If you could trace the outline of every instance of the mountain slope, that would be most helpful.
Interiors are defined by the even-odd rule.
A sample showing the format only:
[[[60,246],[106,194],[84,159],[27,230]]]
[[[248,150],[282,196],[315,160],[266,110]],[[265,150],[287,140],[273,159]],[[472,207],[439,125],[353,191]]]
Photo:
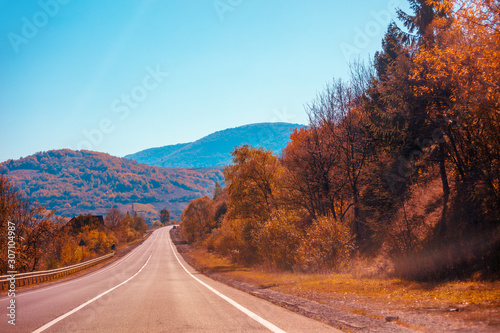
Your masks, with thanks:
[[[125,158],[132,159],[140,163],[156,166],[160,166],[158,163],[158,156],[167,156],[174,153],[179,150],[190,144],[188,143],[182,143],[184,144],[179,144],[160,147],[146,149],[130,155],[125,156]]]
[[[194,142],[188,143],[149,149],[125,156],[125,158],[136,160],[137,162],[156,166],[166,167],[189,168],[221,166],[227,165],[231,163],[231,151],[237,146],[248,144],[257,147],[262,147],[271,150],[278,155],[287,144],[291,133],[293,129],[304,127],[304,125],[284,123],[258,123],[219,131],[209,135]]]
[[[190,200],[211,193],[216,181],[222,182],[223,178],[220,168],[211,168],[200,170],[174,169],[161,168],[138,163],[129,159],[115,157],[107,154],[87,151],[74,151],[66,149],[38,153],[18,160],[10,160],[0,164],[0,174],[5,173],[12,183],[27,196],[46,206],[47,209],[56,210],[59,215],[73,216],[82,213],[105,214],[108,209],[115,206],[129,211],[133,202],[134,209],[149,219],[158,219],[158,212],[165,207],[170,210],[174,217],[179,217],[184,208]]]

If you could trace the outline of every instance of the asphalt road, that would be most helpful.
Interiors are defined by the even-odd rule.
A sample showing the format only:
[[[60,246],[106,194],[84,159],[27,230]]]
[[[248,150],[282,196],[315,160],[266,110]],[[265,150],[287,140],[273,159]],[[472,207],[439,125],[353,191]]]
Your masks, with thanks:
[[[16,314],[15,326],[8,324],[8,311],[9,299],[4,294],[0,299],[0,332],[183,332],[332,332],[338,331],[324,324],[302,316],[213,280],[197,272],[185,263],[170,242],[168,227],[157,230],[140,246],[124,257],[110,265],[81,277],[41,287],[19,290],[15,296]]]

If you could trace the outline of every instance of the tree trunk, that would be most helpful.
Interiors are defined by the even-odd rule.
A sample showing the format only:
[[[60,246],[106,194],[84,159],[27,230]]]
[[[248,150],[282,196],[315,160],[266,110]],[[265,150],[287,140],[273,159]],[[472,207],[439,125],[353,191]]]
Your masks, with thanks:
[[[353,187],[353,193],[354,213],[353,222],[354,226],[353,231],[355,234],[356,240],[358,244],[359,245],[363,239],[359,221],[359,197],[356,184]]]
[[[447,232],[447,212],[450,190],[446,170],[445,161],[444,144],[440,142],[439,147],[439,162],[441,179],[442,183],[443,193],[443,206],[442,211],[441,218],[438,224],[437,235],[438,241],[444,238]]]

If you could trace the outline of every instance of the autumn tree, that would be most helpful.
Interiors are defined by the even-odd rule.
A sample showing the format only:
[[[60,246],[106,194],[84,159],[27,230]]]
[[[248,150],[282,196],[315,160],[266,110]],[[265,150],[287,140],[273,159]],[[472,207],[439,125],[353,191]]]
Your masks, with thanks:
[[[121,228],[120,229],[124,232],[121,234],[121,238],[120,241],[125,242],[129,242],[134,240],[137,236],[137,234],[134,229],[134,219],[128,210],[124,215],[122,222],[120,224]]]
[[[53,250],[53,238],[56,232],[58,226],[53,219],[53,214],[42,211],[44,212],[37,211],[39,212],[34,212],[34,216],[29,220],[24,222],[18,231],[23,237],[22,242],[22,250],[17,254],[21,264],[23,262],[27,270],[34,271],[46,266],[49,255]]]
[[[215,221],[213,220],[214,214],[214,205],[212,200],[206,196],[192,200],[184,210],[181,216],[181,221],[180,225],[181,233],[187,242],[191,243],[204,240],[211,230],[215,228]]]
[[[132,226],[140,237],[147,231],[148,227],[148,226],[145,221],[145,218],[136,214],[134,214],[134,218],[133,216],[131,227]]]
[[[231,217],[238,218],[248,218],[257,222],[261,222],[267,220],[273,211],[278,208],[279,202],[279,180],[283,170],[279,160],[271,151],[260,148],[254,148],[247,145],[244,145],[235,149],[232,154],[234,164],[227,167],[224,171],[226,179],[229,201],[228,213]]]
[[[0,233],[2,237],[0,241],[0,248],[4,250],[0,257],[0,270],[5,273],[8,269],[7,252],[7,243],[9,239],[13,240],[15,244],[16,262],[16,270],[22,272],[33,271],[42,267],[46,264],[46,254],[53,251],[52,246],[53,237],[57,228],[57,221],[52,213],[47,212],[44,208],[33,204],[11,185],[6,176],[0,174]],[[14,223],[15,230],[12,238],[8,238],[8,222]]]
[[[170,223],[170,211],[169,213],[168,209],[165,208],[160,211],[160,222],[164,225],[166,225]]]
[[[307,211],[311,221],[317,217],[330,215],[335,218],[339,213],[340,198],[343,185],[343,179],[334,176],[339,167],[339,153],[335,137],[328,135],[323,128],[313,127],[300,129],[292,132],[289,145],[283,151],[283,162],[287,171],[284,177],[287,192],[286,201],[297,208],[301,208]]]
[[[498,112],[500,100],[499,78],[500,74],[500,10],[496,1],[482,0],[431,1],[434,10],[445,13],[433,22],[432,27],[434,43],[423,46],[415,58],[416,66],[411,76],[415,83],[415,95],[430,101],[425,111],[438,120],[443,133],[443,152],[447,164],[459,185],[457,194],[464,205],[470,207],[475,215],[480,214],[487,220],[498,220],[498,210],[500,206],[499,174],[500,142],[498,134],[500,130],[500,118]],[[443,223],[440,229],[440,236],[446,235],[450,226]],[[447,90],[447,97],[445,101],[435,91]],[[477,222],[469,221],[471,227],[479,227]]]
[[[106,214],[105,221],[107,227],[109,227],[114,230],[118,230],[122,221],[124,216],[123,215],[117,208],[110,208]]]
[[[363,132],[360,121],[363,117],[362,108],[362,98],[371,77],[370,70],[365,69],[362,64],[353,65],[350,82],[338,80],[327,86],[324,92],[310,105],[308,110],[311,124],[311,131],[318,136],[317,142],[322,144],[312,151],[315,156],[323,156],[328,163],[321,163],[319,174],[323,180],[323,189],[328,190],[331,202],[330,214],[320,214],[324,216],[330,215],[335,219],[342,221],[348,212],[352,210],[352,228],[357,237],[358,243],[367,236],[360,218],[360,193],[362,185],[362,178],[365,164],[369,155],[369,148],[364,139]]]

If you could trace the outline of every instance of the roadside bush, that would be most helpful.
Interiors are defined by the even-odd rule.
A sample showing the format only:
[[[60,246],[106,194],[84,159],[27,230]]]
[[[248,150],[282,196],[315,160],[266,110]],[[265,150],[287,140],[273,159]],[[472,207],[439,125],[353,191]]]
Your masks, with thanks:
[[[231,238],[229,240],[233,241],[230,255],[234,261],[243,264],[252,264],[258,261],[258,250],[255,238],[253,237],[254,231],[258,228],[256,222],[251,219],[243,218],[241,219],[232,219],[227,221],[230,222],[231,230],[229,234]]]
[[[78,245],[77,241],[72,239],[72,240],[65,242],[62,248],[61,261],[62,265],[65,266],[80,262],[82,259],[82,250]]]
[[[108,232],[108,233],[96,230],[86,230],[81,234],[81,238],[86,242],[86,250],[90,253],[94,255],[103,255],[107,253],[111,250],[111,246],[117,243],[117,240],[112,233]]]
[[[235,251],[237,241],[236,239],[236,235],[233,228],[227,224],[224,224],[222,227],[214,229],[210,234],[203,244],[209,251],[218,253],[218,254],[230,257],[232,257],[231,253]]]
[[[240,264],[247,265],[255,263],[260,259],[257,246],[257,242],[254,236],[255,232],[258,228],[256,222],[250,219],[240,219],[224,219],[221,227],[213,230],[203,244],[210,250],[222,255],[230,257],[232,261]]]
[[[305,271],[319,271],[337,268],[347,261],[353,249],[353,237],[349,227],[332,218],[326,217],[318,217],[309,228],[306,235],[301,241],[297,251],[297,262],[301,269]]]
[[[285,270],[291,270],[295,265],[296,252],[302,237],[300,230],[296,226],[294,218],[291,213],[281,210],[274,213],[268,221],[260,228],[255,233],[255,237],[257,242],[258,252],[264,265],[274,268]]]

